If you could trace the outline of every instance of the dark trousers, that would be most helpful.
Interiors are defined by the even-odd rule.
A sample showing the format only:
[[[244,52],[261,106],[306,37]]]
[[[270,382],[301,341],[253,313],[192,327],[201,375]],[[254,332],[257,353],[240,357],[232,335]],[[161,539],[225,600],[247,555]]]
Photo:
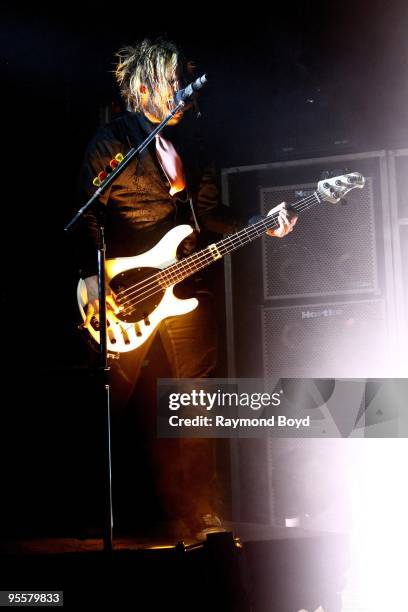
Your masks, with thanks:
[[[143,346],[129,353],[124,353],[111,363],[113,463],[113,497],[115,502],[115,475],[122,488],[116,487],[117,494],[116,499],[120,499],[120,506],[126,506],[126,499],[138,499],[138,505],[144,505],[143,490],[138,489],[140,481],[137,468],[141,453],[148,458],[149,477],[153,486],[153,494],[167,519],[181,519],[192,528],[198,524],[197,520],[200,514],[223,512],[216,477],[215,452],[214,440],[193,438],[173,439],[156,438],[156,390],[152,388],[149,397],[135,397],[133,393],[138,380],[143,362],[147,357],[155,336],[159,334],[173,378],[205,378],[213,374],[217,359],[217,329],[214,312],[213,295],[208,291],[203,289],[194,291],[199,303],[196,309],[184,315],[166,318]]]

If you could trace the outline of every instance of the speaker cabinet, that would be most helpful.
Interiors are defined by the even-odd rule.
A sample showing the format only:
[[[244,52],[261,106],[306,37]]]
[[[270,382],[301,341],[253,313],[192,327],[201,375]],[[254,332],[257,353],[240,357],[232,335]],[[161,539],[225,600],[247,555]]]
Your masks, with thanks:
[[[222,172],[223,201],[247,217],[263,214],[282,201],[289,204],[306,196],[315,189],[324,172],[334,175],[357,171],[366,177],[365,189],[350,192],[343,203],[318,205],[302,214],[293,232],[283,239],[265,237],[236,252],[226,263],[227,338],[229,375],[238,377],[327,378],[375,378],[402,376],[407,343],[402,324],[408,314],[408,283],[403,264],[408,258],[408,210],[405,196],[408,185],[408,150],[391,153],[381,151],[262,164],[257,166],[228,168]],[[231,439],[232,505],[234,519],[280,525],[288,518],[305,515],[321,528],[323,514],[332,525],[347,526],[348,502],[342,483],[343,468],[336,463],[343,452],[342,440],[270,439],[257,440]],[[396,338],[401,339],[400,352],[395,352]]]
[[[349,193],[346,200],[342,200],[336,205],[324,204],[313,208],[302,215],[294,231],[283,240],[270,240],[266,237],[262,241],[262,264],[265,299],[306,298],[311,296],[352,294],[378,291],[375,233],[373,182],[369,176],[363,189],[356,189]],[[262,215],[266,213],[281,202],[293,202],[313,194],[316,188],[316,183],[304,183],[282,187],[261,188],[260,193]]]
[[[262,377],[270,372],[280,376],[390,376],[390,362],[384,357],[391,348],[391,337],[396,337],[395,273],[393,255],[393,220],[390,207],[388,157],[384,150],[364,153],[264,164],[258,166],[231,168],[223,170],[223,201],[248,218],[257,214],[265,214],[283,200],[290,204],[305,197],[316,189],[318,181],[327,173],[334,176],[356,171],[364,175],[366,183],[363,189],[354,189],[338,204],[320,203],[301,214],[294,231],[282,239],[266,236],[235,252],[226,263],[227,329],[229,375]]]
[[[277,376],[291,378],[345,378],[360,377],[365,378],[383,376],[390,358],[387,353],[386,334],[385,305],[383,300],[369,300],[357,302],[337,302],[262,309],[262,330],[264,353],[263,377]]]

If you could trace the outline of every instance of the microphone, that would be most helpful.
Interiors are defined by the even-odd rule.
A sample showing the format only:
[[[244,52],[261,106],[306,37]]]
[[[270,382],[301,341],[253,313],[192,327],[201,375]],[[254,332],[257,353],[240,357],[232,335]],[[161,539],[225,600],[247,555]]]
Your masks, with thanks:
[[[184,101],[192,96],[196,91],[200,90],[207,81],[207,76],[204,74],[186,87],[180,90],[175,94],[174,99],[175,104],[179,104],[179,103]]]

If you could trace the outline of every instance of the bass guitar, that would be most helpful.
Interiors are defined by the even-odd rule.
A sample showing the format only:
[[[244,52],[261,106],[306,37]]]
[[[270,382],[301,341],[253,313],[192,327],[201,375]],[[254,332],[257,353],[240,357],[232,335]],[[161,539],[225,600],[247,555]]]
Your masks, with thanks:
[[[179,244],[194,230],[190,225],[180,225],[173,228],[149,251],[136,256],[110,259],[106,261],[106,281],[114,295],[118,308],[116,312],[110,312],[107,321],[107,347],[110,352],[129,352],[142,345],[166,317],[185,314],[193,310],[198,304],[197,298],[179,299],[174,295],[173,289],[176,284],[235,250],[264,235],[267,230],[278,228],[278,213],[276,212],[249,226],[216,242],[185,258],[178,260],[176,255]],[[357,172],[319,181],[316,190],[310,195],[289,206],[298,214],[322,202],[336,203],[354,188],[362,188],[365,183],[364,177]],[[85,322],[88,299],[85,282],[81,278],[77,288],[78,307]],[[100,340],[99,319],[96,313],[86,329],[98,344]]]

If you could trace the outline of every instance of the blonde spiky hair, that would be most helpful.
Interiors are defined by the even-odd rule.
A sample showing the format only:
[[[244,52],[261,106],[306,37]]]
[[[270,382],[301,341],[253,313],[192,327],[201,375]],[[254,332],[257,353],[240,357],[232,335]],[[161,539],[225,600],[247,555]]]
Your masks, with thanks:
[[[116,54],[119,60],[115,70],[115,74],[122,97],[126,103],[129,110],[140,111],[141,107],[140,85],[145,85],[151,94],[159,88],[159,84],[168,81],[170,76],[175,79],[177,67],[185,68],[185,61],[175,44],[164,39],[158,39],[152,43],[148,38],[133,46],[127,46],[119,50]]]

